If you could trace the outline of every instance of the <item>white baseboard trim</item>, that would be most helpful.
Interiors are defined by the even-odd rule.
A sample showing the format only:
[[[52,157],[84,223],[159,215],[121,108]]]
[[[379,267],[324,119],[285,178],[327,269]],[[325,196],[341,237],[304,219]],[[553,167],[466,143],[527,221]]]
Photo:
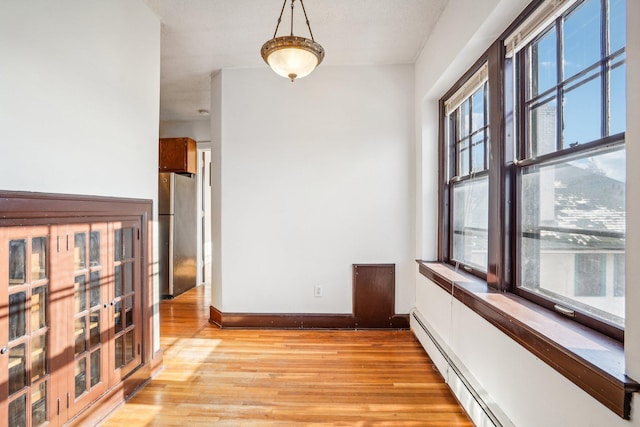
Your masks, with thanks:
[[[496,404],[464,365],[424,318],[419,311],[414,309],[410,314],[410,323],[411,329],[430,357],[452,391],[475,425],[479,427],[513,427],[514,425]]]

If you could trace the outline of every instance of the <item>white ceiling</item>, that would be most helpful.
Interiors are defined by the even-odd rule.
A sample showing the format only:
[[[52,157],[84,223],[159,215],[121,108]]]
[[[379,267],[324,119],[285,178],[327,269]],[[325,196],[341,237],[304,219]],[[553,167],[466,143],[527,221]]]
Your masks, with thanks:
[[[272,37],[283,0],[143,0],[160,18],[162,23],[161,42],[161,97],[160,120],[197,120],[206,118],[198,114],[199,109],[210,110],[210,74],[224,68],[267,67],[260,55],[261,45]],[[325,48],[326,56],[321,66],[338,66],[413,63],[448,0],[306,0],[304,4],[315,40]],[[309,37],[299,1],[295,1],[294,35]],[[278,36],[288,35],[290,31],[290,0],[287,1]]]

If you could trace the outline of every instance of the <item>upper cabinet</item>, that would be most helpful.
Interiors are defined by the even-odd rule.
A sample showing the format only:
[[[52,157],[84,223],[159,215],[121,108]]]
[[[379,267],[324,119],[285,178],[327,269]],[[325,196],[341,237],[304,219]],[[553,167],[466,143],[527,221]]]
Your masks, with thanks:
[[[197,168],[197,155],[196,142],[192,139],[186,138],[163,138],[159,140],[159,172],[171,172],[196,174]]]

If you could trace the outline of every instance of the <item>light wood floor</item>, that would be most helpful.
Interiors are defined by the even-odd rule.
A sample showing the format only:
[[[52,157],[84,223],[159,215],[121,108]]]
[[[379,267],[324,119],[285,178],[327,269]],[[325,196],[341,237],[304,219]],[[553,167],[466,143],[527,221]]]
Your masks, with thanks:
[[[383,426],[473,426],[410,331],[319,331],[297,330],[221,330],[208,323],[208,299],[204,287],[199,287],[172,300],[161,302],[161,344],[164,350],[164,370],[132,399],[117,410],[103,423],[103,427],[140,426],[282,426],[286,425]]]

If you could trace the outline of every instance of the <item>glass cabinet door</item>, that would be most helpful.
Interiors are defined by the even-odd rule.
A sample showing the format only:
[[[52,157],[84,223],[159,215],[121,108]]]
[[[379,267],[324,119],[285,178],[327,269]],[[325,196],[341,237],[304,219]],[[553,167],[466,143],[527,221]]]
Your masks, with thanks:
[[[142,364],[142,320],[141,263],[139,235],[140,221],[0,227],[0,427],[55,427],[66,422],[88,407]]]
[[[69,374],[69,416],[73,416],[105,390],[108,385],[107,371],[108,365],[108,313],[111,309],[108,290],[112,281],[108,274],[108,242],[107,223],[68,227],[67,236],[72,245],[73,257],[66,257],[72,264],[73,297],[70,302],[69,329],[72,333],[70,341],[73,354],[73,364]]]
[[[52,411],[52,388],[50,358],[51,323],[47,307],[51,298],[50,277],[51,236],[49,227],[44,226],[2,228],[0,232],[0,319],[6,319],[0,326],[0,413],[4,419],[0,419],[0,424],[12,427],[57,425],[57,414]]]
[[[113,259],[112,268],[114,281],[113,286],[113,341],[114,349],[112,359],[112,382],[118,382],[141,363],[140,349],[141,335],[140,265],[139,254],[139,242],[137,234],[137,223],[131,222],[113,223],[112,233],[113,237]]]

